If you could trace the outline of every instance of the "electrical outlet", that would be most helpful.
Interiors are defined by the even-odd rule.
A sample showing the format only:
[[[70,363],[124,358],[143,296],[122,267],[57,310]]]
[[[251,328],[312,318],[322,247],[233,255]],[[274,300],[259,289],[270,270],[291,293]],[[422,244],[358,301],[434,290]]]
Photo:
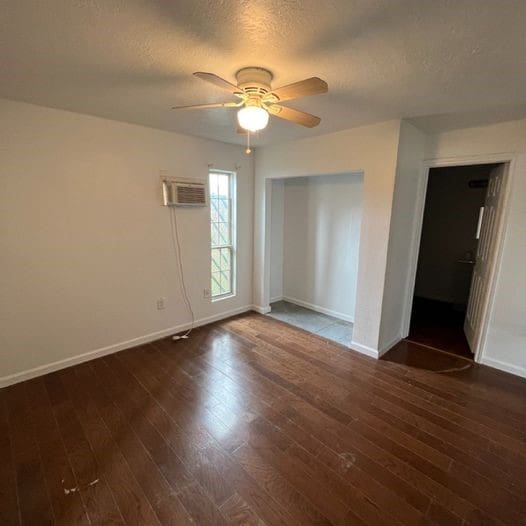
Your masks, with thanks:
[[[166,298],[162,297],[158,299],[156,303],[158,311],[159,310],[164,310],[166,307]]]
[[[204,289],[203,290],[203,297],[206,299],[210,299],[211,297],[211,293],[210,289],[206,288]]]

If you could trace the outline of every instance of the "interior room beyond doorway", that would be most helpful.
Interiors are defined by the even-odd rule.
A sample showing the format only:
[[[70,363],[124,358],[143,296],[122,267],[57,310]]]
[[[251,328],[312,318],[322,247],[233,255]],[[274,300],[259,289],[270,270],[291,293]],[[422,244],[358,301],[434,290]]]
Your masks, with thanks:
[[[344,345],[349,345],[352,339],[352,329],[354,320],[362,206],[363,174],[338,174],[334,175],[279,179],[272,181],[270,255],[270,290],[271,316]]]
[[[485,258],[491,257],[492,239],[496,231],[496,218],[492,224],[488,224],[489,210],[487,204],[488,192],[493,180],[504,175],[503,163],[481,165],[432,168],[429,175],[421,237],[410,330],[407,340],[469,359],[473,358],[474,346],[467,328],[467,313],[481,310],[482,299],[482,289],[474,278],[474,271],[481,264],[480,249],[484,244]]]

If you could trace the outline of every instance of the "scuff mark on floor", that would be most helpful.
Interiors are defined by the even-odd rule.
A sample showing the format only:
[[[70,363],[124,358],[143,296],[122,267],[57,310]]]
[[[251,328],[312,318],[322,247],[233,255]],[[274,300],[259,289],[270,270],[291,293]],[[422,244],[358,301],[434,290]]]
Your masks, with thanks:
[[[341,468],[345,471],[346,471],[351,468],[354,464],[356,460],[356,458],[352,453],[348,452],[339,455]]]
[[[442,370],[434,371],[432,371],[438,374],[447,373],[458,372],[466,370],[472,367],[474,365],[471,363],[461,366]]]
[[[99,482],[98,478],[92,481],[84,486],[85,487],[77,486],[70,488],[68,488],[64,487],[64,494],[67,495],[81,491],[82,489],[86,489],[89,487],[93,486]],[[64,479],[63,479],[62,480],[63,485],[65,481]]]

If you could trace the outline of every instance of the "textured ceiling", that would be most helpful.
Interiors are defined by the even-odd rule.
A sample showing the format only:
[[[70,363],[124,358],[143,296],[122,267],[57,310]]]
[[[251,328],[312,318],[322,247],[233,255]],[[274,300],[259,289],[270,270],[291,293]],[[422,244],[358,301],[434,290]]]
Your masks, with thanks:
[[[413,118],[416,124],[430,131],[526,117],[526,2],[522,0],[174,0],[3,0],[0,4],[0,96],[230,142],[244,142],[235,132],[235,110],[220,109],[190,112],[170,112],[170,106],[227,100],[229,95],[191,76],[193,71],[211,71],[233,82],[235,72],[241,67],[257,65],[274,71],[274,87],[316,75],[328,81],[330,93],[290,102],[290,106],[312,112],[322,118],[320,127],[310,130],[274,118],[255,141],[262,144],[315,135],[394,118]]]

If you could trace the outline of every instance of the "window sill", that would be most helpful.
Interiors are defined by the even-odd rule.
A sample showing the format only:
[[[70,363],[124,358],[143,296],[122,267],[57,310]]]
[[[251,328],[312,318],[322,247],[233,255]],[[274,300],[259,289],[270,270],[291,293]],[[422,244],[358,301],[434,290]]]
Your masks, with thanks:
[[[214,303],[224,300],[229,299],[236,297],[236,294],[234,293],[230,293],[232,294],[221,295],[223,296],[218,296],[211,298],[211,302]]]

